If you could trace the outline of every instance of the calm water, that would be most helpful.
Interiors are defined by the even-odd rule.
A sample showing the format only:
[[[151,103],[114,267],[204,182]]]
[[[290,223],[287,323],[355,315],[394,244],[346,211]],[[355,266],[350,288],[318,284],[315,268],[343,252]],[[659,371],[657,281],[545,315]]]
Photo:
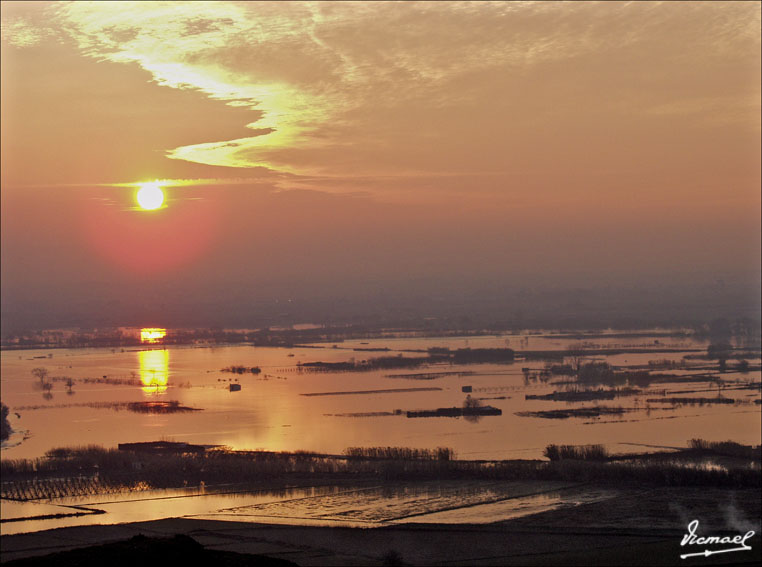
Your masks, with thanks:
[[[417,356],[409,351],[441,345],[453,348],[508,347],[520,350],[562,350],[579,341],[541,334],[459,338],[381,339],[358,341],[291,349],[238,346],[214,348],[182,347],[162,349],[94,349],[7,351],[1,353],[2,401],[11,408],[11,426],[18,431],[2,448],[2,458],[39,457],[52,447],[91,444],[114,446],[118,443],[166,439],[204,444],[224,444],[235,449],[300,450],[340,453],[348,446],[452,447],[460,458],[539,458],[548,443],[578,444],[603,443],[615,451],[643,450],[637,445],[684,446],[692,437],[760,444],[758,390],[726,390],[723,395],[739,399],[739,404],[668,407],[644,402],[652,393],[609,401],[578,403],[526,400],[524,395],[548,393],[561,387],[535,381],[526,384],[522,368],[541,369],[545,363],[518,361],[512,364],[436,365],[417,369],[348,373],[300,373],[297,362],[358,360],[389,355]],[[353,417],[349,414],[460,406],[465,397],[460,388],[472,385],[474,397],[489,398],[483,402],[502,409],[502,416],[484,417],[475,422],[459,418],[408,419],[404,415]],[[598,345],[686,349],[680,353],[623,355],[596,358],[620,366],[643,364],[655,359],[679,360],[692,349],[705,349],[707,344],[681,339],[644,337],[592,339]],[[620,417],[549,419],[516,416],[516,412],[582,407],[596,404],[639,408]],[[91,407],[86,404],[174,400],[203,411],[158,415]],[[689,397],[715,397],[718,389],[711,382],[653,385],[652,390],[667,389],[667,396],[690,390]],[[46,396],[30,371],[38,366],[47,368],[51,377],[72,377],[75,382],[70,395],[63,381],[54,381],[52,391]],[[441,388],[431,391],[346,395],[304,396],[310,393],[404,388]],[[429,381],[387,377],[391,374],[459,371],[476,373],[464,376],[450,375]],[[260,366],[260,375],[223,373],[221,369],[232,365]],[[758,371],[745,374],[729,373],[722,377],[729,381],[760,380]],[[85,383],[82,379],[105,377],[142,385]],[[240,383],[241,391],[229,392],[230,380]],[[352,349],[389,348],[390,352],[367,352]]]
[[[171,517],[223,520],[241,522],[339,526],[371,527],[403,523],[486,523],[524,516],[548,510],[615,498],[619,493],[612,489],[593,489],[569,483],[545,481],[496,482],[478,481],[431,481],[427,482],[401,482],[390,485],[295,487],[281,490],[231,491],[224,488],[210,489],[191,488],[56,499],[43,502],[24,502],[0,501],[3,520],[33,518],[37,516],[100,511],[83,515],[3,522],[0,526],[0,533],[4,535],[37,531],[62,527],[147,521]]]

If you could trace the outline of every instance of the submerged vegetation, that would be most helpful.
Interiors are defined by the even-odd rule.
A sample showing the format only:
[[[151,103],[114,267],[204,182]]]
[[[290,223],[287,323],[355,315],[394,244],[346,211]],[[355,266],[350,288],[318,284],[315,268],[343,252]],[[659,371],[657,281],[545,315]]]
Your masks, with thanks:
[[[253,367],[248,367],[241,365],[235,365],[221,369],[223,372],[228,372],[240,374],[249,373],[257,375],[261,373],[261,368],[257,366]]]
[[[383,389],[372,390],[352,391],[319,392],[299,394],[303,396],[309,397],[320,396],[359,395],[385,394],[392,393],[414,392],[437,391],[441,391],[443,388],[433,387],[421,387],[417,388],[405,388]]]
[[[647,403],[661,403],[687,405],[723,404],[735,404],[740,402],[740,400],[718,396],[713,398],[703,397],[674,397],[652,398],[647,399]]]
[[[98,384],[117,385],[140,386],[145,385],[136,374],[127,378],[105,376],[99,377],[89,377],[81,378],[73,382],[80,382],[86,384]],[[71,380],[67,377],[56,377],[52,379],[56,381],[60,380],[64,381]]]
[[[194,408],[180,405],[180,401],[171,400],[169,401],[152,401],[130,402],[95,402],[43,405],[31,405],[14,407],[18,410],[63,409],[62,408],[82,407],[94,409],[108,409],[116,411],[124,410],[136,413],[163,414],[201,411],[200,408]]]
[[[420,380],[431,380],[451,376],[456,376],[460,377],[465,376],[471,376],[475,374],[475,372],[469,371],[451,371],[447,372],[431,372],[421,373],[389,374],[385,375],[386,378]]]
[[[533,417],[551,419],[565,419],[573,417],[586,418],[593,418],[608,415],[621,415],[627,412],[636,411],[635,408],[609,407],[607,406],[591,406],[593,407],[575,408],[554,410],[536,411],[526,411],[516,412],[515,415],[522,417]]]
[[[484,406],[482,407],[462,407],[440,408],[432,410],[414,410],[406,412],[406,417],[411,418],[444,417],[462,417],[485,416],[498,416],[503,414],[501,409],[490,406]]]
[[[411,357],[403,357],[403,355],[378,357],[360,361],[328,362],[318,361],[298,364],[299,368],[305,371],[322,372],[355,372],[390,369],[407,368],[415,368],[425,365],[439,363],[470,364],[485,363],[502,363],[513,362],[515,357],[515,350],[508,348],[480,348],[476,349],[466,348],[452,350],[445,347],[433,347],[428,349],[427,356]]]
[[[542,400],[557,401],[576,402],[599,400],[612,400],[617,397],[633,396],[641,393],[641,390],[636,388],[624,388],[604,389],[600,388],[595,390],[578,390],[574,389],[566,391],[555,391],[549,394],[539,395],[525,395],[525,400]]]
[[[129,411],[137,413],[165,414],[170,413],[177,413],[197,411],[201,411],[201,408],[194,408],[180,405],[179,401],[171,400],[173,401],[157,401],[131,402],[127,403],[126,408]]]
[[[644,370],[630,371],[616,371],[612,366],[605,362],[591,362],[580,366],[577,375],[577,382],[587,384],[600,384],[612,386],[627,385],[641,387],[647,387],[656,379],[657,375],[650,374],[649,371]]]

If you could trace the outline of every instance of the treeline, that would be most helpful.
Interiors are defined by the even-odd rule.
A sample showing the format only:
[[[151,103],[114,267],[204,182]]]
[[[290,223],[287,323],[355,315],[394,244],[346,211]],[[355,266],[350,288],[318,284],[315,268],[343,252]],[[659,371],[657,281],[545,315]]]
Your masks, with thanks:
[[[623,371],[617,371],[612,366],[605,362],[591,362],[580,365],[576,374],[576,382],[589,385],[626,386],[641,388],[645,388],[658,381],[664,378],[668,378],[672,381],[677,377],[663,374],[653,374],[647,370]]]
[[[648,403],[660,403],[676,405],[699,405],[699,406],[715,404],[723,404],[728,405],[739,404],[744,401],[718,396],[716,397],[671,397],[649,398],[645,401]]]
[[[558,401],[577,402],[599,400],[612,400],[617,397],[633,396],[643,392],[639,389],[635,388],[620,388],[606,389],[601,388],[593,390],[581,390],[555,391],[549,394],[537,395],[525,394],[525,400],[537,400]]]
[[[576,373],[576,382],[580,384],[591,385],[624,386],[646,388],[654,383],[667,382],[715,380],[717,375],[705,374],[678,375],[663,373],[653,373],[648,370],[628,370],[618,371],[606,362],[590,362],[580,365]],[[740,371],[749,370],[748,364],[739,363],[736,369]],[[719,367],[720,372],[727,370]]]
[[[625,461],[622,456],[611,457],[599,446],[575,447],[550,445],[546,451],[547,460],[457,461],[451,449],[439,448],[431,450],[393,447],[348,448],[343,455],[325,455],[302,452],[242,452],[220,449],[198,452],[163,454],[123,451],[94,446],[57,449],[40,459],[3,460],[0,465],[3,480],[0,497],[18,499],[46,498],[104,491],[132,490],[230,483],[247,484],[304,481],[324,483],[395,480],[556,480],[610,484],[632,482],[640,485],[677,486],[760,487],[759,470],[747,465],[730,468],[687,467],[675,459],[680,453],[663,454],[670,459],[656,460],[654,455],[634,456]],[[702,451],[742,452],[741,446],[692,441]],[[759,447],[752,453],[758,461]]]
[[[630,408],[602,406],[592,406],[594,407],[571,408],[565,409],[515,412],[515,415],[522,417],[531,417],[549,419],[567,419],[572,417],[579,418],[595,418],[612,415],[617,416],[621,415],[627,412],[635,411],[635,408]]]
[[[551,444],[546,447],[543,454],[551,461],[573,460],[584,461],[607,461],[638,460],[642,462],[651,461],[678,460],[684,457],[702,457],[711,456],[728,457],[750,462],[754,461],[758,463],[762,460],[762,446],[744,445],[730,440],[719,442],[715,442],[694,438],[689,441],[687,448],[667,453],[647,453],[635,455],[611,455],[604,445],[599,444],[587,445],[561,445]],[[741,466],[746,467],[747,462]]]
[[[722,456],[734,457],[759,461],[762,460],[762,445],[752,446],[745,445],[731,441],[713,442],[701,439],[691,439],[689,443],[689,449],[694,452],[706,455],[708,454]]]
[[[445,447],[439,447],[435,449],[417,449],[405,447],[350,447],[344,450],[344,455],[353,458],[378,459],[413,460],[426,460],[449,461],[455,459],[455,453],[453,449]]]

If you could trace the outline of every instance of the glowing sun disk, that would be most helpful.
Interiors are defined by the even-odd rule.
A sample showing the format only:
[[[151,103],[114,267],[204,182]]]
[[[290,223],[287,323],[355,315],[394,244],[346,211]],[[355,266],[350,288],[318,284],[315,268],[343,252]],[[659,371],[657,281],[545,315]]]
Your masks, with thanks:
[[[164,195],[160,186],[156,181],[142,184],[136,195],[137,202],[143,210],[154,210],[160,208],[164,201]]]
[[[152,344],[159,343],[166,335],[166,329],[160,328],[143,328],[140,332],[141,343],[147,343]]]

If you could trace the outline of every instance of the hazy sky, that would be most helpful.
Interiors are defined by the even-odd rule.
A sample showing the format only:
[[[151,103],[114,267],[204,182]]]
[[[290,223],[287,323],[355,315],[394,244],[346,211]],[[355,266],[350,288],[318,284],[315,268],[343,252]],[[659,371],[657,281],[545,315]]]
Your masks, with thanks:
[[[315,296],[366,298],[391,289],[437,296],[441,290],[515,289],[525,287],[675,286],[706,282],[758,286],[760,262],[760,6],[758,2],[235,3],[217,2],[3,2],[2,10],[2,316],[44,322],[46,313],[73,313],[111,323],[129,312],[162,324],[162,313],[196,309],[215,325],[214,311]],[[155,212],[138,209],[134,198],[140,182],[163,180],[165,206]]]

